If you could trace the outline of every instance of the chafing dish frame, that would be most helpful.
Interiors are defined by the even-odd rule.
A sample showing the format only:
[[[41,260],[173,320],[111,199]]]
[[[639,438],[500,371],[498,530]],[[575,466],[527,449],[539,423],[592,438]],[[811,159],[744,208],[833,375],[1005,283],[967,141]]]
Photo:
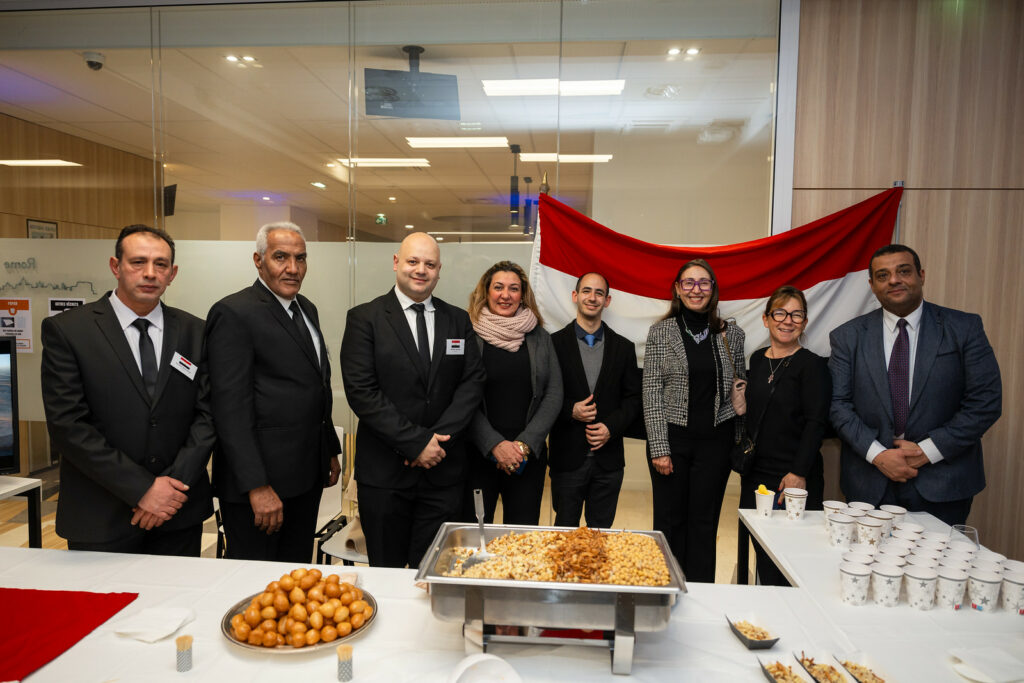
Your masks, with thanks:
[[[654,538],[666,561],[671,581],[668,586],[640,586],[449,577],[442,574],[455,564],[455,548],[479,548],[480,537],[478,525],[448,522],[440,528],[420,565],[416,580],[428,584],[432,611],[437,619],[462,622],[467,653],[486,649],[493,642],[594,645],[610,647],[612,673],[627,674],[631,671],[636,633],[662,630],[667,627],[671,610],[679,595],[686,592],[685,578],[661,531],[629,531]],[[485,525],[484,536],[486,541],[514,532],[549,531],[572,531],[568,528],[503,525]],[[605,632],[602,639],[553,638],[538,635],[544,628],[599,630]],[[517,625],[527,635],[497,635],[494,625]],[[608,533],[617,533],[621,530],[602,530]]]

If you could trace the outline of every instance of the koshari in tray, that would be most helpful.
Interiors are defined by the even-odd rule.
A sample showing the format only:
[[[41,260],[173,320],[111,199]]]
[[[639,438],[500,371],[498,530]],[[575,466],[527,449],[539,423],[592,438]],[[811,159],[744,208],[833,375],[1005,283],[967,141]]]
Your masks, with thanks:
[[[454,564],[442,575],[452,577],[624,585],[643,586],[667,586],[670,582],[670,574],[663,554],[656,541],[647,535],[626,532],[608,533],[583,527],[571,531],[536,531],[506,534],[487,542],[487,551],[499,556],[463,571],[463,561],[478,551],[470,548],[456,549]]]

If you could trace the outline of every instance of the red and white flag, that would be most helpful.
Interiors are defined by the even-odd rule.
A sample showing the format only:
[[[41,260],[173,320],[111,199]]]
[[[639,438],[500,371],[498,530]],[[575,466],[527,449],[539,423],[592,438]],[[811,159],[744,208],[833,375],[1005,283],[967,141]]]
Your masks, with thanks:
[[[903,188],[892,188],[845,209],[782,234],[737,244],[704,248],[678,247],[647,243],[613,231],[547,195],[541,195],[538,227],[531,260],[530,279],[549,331],[557,330],[577,315],[570,297],[580,274],[597,270],[608,278],[613,299],[603,318],[614,329],[636,343],[641,357],[649,326],[668,312],[674,278],[682,264],[694,258],[705,258],[714,270],[719,282],[721,316],[734,319],[746,333],[746,355],[768,344],[768,335],[761,318],[768,296],[781,285],[793,285],[805,292],[809,307],[805,346],[822,355],[829,355],[828,335],[835,327],[878,306],[868,284],[868,261],[875,250],[891,241]]]

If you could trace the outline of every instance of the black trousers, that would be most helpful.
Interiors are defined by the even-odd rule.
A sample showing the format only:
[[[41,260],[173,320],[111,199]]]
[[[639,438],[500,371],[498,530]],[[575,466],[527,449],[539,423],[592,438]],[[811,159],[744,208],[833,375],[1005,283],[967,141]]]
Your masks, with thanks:
[[[161,527],[133,534],[127,538],[102,542],[82,542],[68,539],[68,550],[130,553],[128,554],[145,554],[188,557],[200,557],[201,553],[202,523],[168,531]]]
[[[903,483],[894,482],[890,480],[882,499],[879,504],[895,504],[905,507],[908,511],[929,513],[951,526],[959,524],[965,524],[973,503],[973,497],[951,501],[941,502],[926,500],[918,491],[913,480]]]
[[[556,513],[555,526],[577,527],[584,512],[587,526],[593,528],[611,528],[615,517],[618,499],[625,469],[619,468],[608,472],[595,462],[595,456],[585,457],[583,464],[577,469],[564,472],[550,471],[552,503]]]
[[[432,486],[421,477],[416,487],[397,489],[375,487],[360,482],[358,488],[360,519],[366,542],[368,559],[371,566],[417,568],[443,522],[457,520],[461,508],[463,487],[461,483],[445,487]]]
[[[273,534],[268,534],[256,527],[252,508],[249,502],[231,502],[221,501],[220,505],[226,543],[225,556],[230,559],[281,561],[306,564],[312,561],[314,536],[316,532],[316,521],[323,489],[318,488],[299,496],[282,499],[283,509],[283,522],[281,528]]]
[[[652,482],[653,506],[653,527],[666,535],[669,546],[681,567],[687,580],[713,583],[715,579],[717,531],[726,485],[731,471],[729,453],[734,440],[734,426],[731,420],[717,427],[712,434],[704,438],[692,438],[685,444],[674,445],[675,452],[671,453],[673,472],[668,475],[659,474],[649,463]]]
[[[483,493],[486,523],[492,523],[499,495],[503,506],[502,524],[538,526],[547,465],[542,453],[540,458],[531,456],[521,474],[510,474],[498,468],[495,462],[475,454],[470,455],[469,473],[463,498],[462,521],[475,521],[473,490],[479,487]]]

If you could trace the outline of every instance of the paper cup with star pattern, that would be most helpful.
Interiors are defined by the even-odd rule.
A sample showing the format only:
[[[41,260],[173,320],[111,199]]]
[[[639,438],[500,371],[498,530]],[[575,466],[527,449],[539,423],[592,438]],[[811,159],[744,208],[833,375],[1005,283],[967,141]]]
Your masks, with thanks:
[[[871,588],[874,604],[886,607],[895,607],[899,601],[904,572],[903,567],[877,562],[870,566],[872,572],[871,579]]]
[[[973,609],[984,612],[995,609],[1002,582],[1001,576],[989,570],[973,568],[968,573],[967,591],[970,604]]]
[[[872,572],[868,565],[845,562],[839,565],[841,584],[841,599],[844,604],[855,606],[860,606],[866,603]]]
[[[922,610],[930,610],[934,606],[938,573],[934,568],[917,565],[909,564],[905,567],[904,582],[907,596],[907,600],[911,607]]]

